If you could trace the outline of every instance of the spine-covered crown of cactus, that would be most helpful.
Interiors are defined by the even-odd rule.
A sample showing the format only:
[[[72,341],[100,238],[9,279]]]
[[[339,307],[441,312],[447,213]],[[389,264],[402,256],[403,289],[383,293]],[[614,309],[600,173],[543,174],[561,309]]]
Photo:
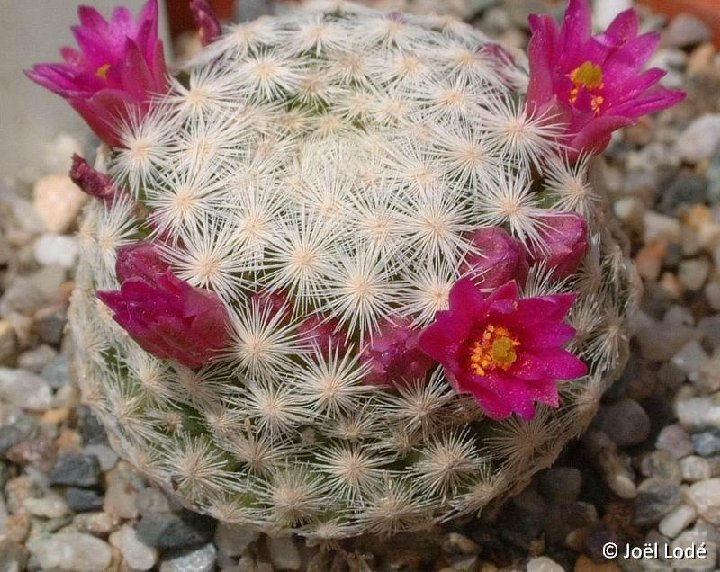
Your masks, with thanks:
[[[137,17],[119,8],[109,21],[90,7],[79,8],[78,49],[63,49],[64,64],[38,64],[27,75],[70,101],[104,143],[95,167],[76,156],[70,176],[95,199],[87,208],[80,230],[82,250],[71,311],[79,384],[121,453],[145,473],[193,506],[222,520],[324,537],[415,529],[481,508],[554,460],[562,445],[585,427],[627,352],[623,319],[633,303],[633,275],[615,239],[602,196],[590,180],[592,158],[609,144],[611,131],[679,101],[683,95],[657,86],[661,70],[640,70],[658,43],[654,34],[638,35],[636,15],[623,12],[605,33],[592,35],[587,1],[572,0],[562,26],[547,16],[532,16],[529,58],[452,19],[379,12],[356,5],[332,2],[302,12],[221,28],[204,0],[192,1],[205,48],[189,65],[170,75],[157,34],[157,3],[151,0]]]

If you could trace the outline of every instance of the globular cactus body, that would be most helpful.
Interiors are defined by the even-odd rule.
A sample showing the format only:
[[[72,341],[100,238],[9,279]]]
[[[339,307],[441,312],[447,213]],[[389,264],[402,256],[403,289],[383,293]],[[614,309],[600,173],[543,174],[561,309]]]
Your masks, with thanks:
[[[353,5],[334,4],[315,11],[236,25],[206,48],[143,117],[121,127],[122,146],[105,155],[104,167],[125,195],[89,205],[81,230],[82,253],[71,314],[80,384],[123,456],[195,508],[227,521],[327,538],[415,529],[483,508],[553,461],[563,444],[586,426],[625,352],[623,317],[632,302],[632,276],[610,229],[602,200],[588,179],[588,161],[564,162],[556,125],[545,116],[529,116],[522,101],[528,78],[519,58],[463,23],[438,18],[383,14]],[[579,271],[558,278],[541,265],[524,266],[522,297],[577,292],[569,320],[578,332],[569,349],[589,366],[588,376],[560,383],[560,407],[539,406],[534,419],[491,420],[470,396],[456,392],[442,367],[426,364],[419,354],[397,384],[380,386],[367,347],[389,320],[419,330],[432,323],[469,261],[485,256],[472,237],[481,228],[503,228],[514,240],[542,253],[549,219],[572,210],[582,215],[588,223],[588,246]],[[165,261],[179,279],[217,294],[230,315],[229,342],[216,358],[195,370],[146,352],[116,323],[95,292],[119,289],[115,265],[119,247],[151,237]],[[415,344],[413,336],[403,332],[392,343]]]

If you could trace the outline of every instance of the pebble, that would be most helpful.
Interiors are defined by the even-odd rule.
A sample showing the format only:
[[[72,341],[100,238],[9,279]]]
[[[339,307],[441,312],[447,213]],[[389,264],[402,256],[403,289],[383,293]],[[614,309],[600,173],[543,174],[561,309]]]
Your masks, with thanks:
[[[712,39],[712,32],[704,22],[695,16],[691,14],[681,12],[672,19],[665,34],[664,39],[669,46],[681,48],[685,48],[699,44]]]
[[[30,514],[50,518],[57,518],[68,514],[70,510],[65,500],[57,494],[49,494],[45,496],[37,498],[26,498],[23,504]]]
[[[675,538],[684,530],[696,520],[697,516],[697,511],[693,506],[682,504],[674,509],[663,518],[658,525],[658,529],[660,533],[669,538]]]
[[[9,365],[15,356],[17,348],[17,337],[13,325],[8,321],[4,319],[0,319],[0,364]]]
[[[642,442],[648,437],[650,430],[650,419],[642,407],[634,400],[630,398],[623,398],[616,402],[601,408],[594,421],[597,427],[606,434],[620,447],[629,447]]]
[[[220,522],[217,527],[214,538],[214,541],[221,553],[233,557],[238,557],[243,555],[250,543],[255,542],[259,536],[259,532],[243,525],[224,523]]]
[[[47,365],[51,363],[54,358],[58,355],[56,350],[46,344],[41,344],[37,347],[22,353],[18,358],[17,363],[19,368],[40,374]]]
[[[706,398],[691,398],[687,399],[680,399],[676,400],[674,410],[681,424],[686,427],[701,427],[705,425],[705,419],[712,407],[712,401]]]
[[[21,275],[16,275],[11,279],[0,304],[0,313],[6,315],[14,311],[23,314],[29,314],[56,298],[62,284],[66,279],[67,270],[60,266],[55,265],[43,267],[35,272]],[[20,336],[17,326],[15,326],[16,333]]]
[[[68,385],[70,379],[69,362],[68,357],[64,354],[60,354],[44,367],[40,373],[40,374],[50,385],[52,389],[59,389]],[[45,347],[50,347],[46,345]]]
[[[27,371],[0,367],[0,400],[13,405],[32,411],[41,411],[50,408],[52,396],[51,390],[46,381],[37,375]]]
[[[109,538],[110,543],[121,551],[125,564],[134,570],[148,570],[152,568],[158,560],[158,550],[142,543],[138,538],[135,530],[129,524],[125,524],[117,531],[112,533]]]
[[[702,203],[707,200],[708,182],[705,177],[697,175],[687,175],[681,174],[665,189],[663,190],[660,208],[665,214],[674,214],[680,205],[685,204],[693,204]]]
[[[694,553],[703,543],[708,552],[702,557],[687,559],[683,559],[681,564],[675,562],[674,570],[716,571],[717,557],[717,544],[708,540],[705,534],[690,530],[682,533],[671,545],[671,549],[678,548],[682,550],[691,549]]]
[[[42,569],[58,569],[76,572],[100,572],[109,567],[112,561],[112,548],[105,542],[88,534],[76,532],[62,532],[53,536],[30,543],[29,547],[34,558]]]
[[[79,189],[66,174],[50,174],[38,180],[33,187],[33,206],[36,213],[50,233],[62,234],[68,231],[77,218],[80,210],[89,197]]]
[[[286,536],[278,537],[268,536],[267,541],[267,548],[272,562],[276,569],[283,570],[299,570],[302,565],[302,558],[294,542],[293,537]]]
[[[15,418],[7,425],[0,426],[0,454],[3,455],[10,449],[16,445],[31,438],[38,431],[38,425],[34,418],[26,415],[20,415]]]
[[[216,522],[212,518],[185,510],[178,513],[161,513],[144,515],[137,525],[138,538],[147,545],[159,548],[184,548],[202,545],[212,539]]]
[[[701,345],[696,339],[692,339],[683,346],[671,359],[671,363],[676,366],[690,376],[694,376],[703,365],[708,361],[709,357]]]
[[[680,244],[682,236],[682,229],[680,221],[674,218],[651,210],[646,210],[643,217],[644,233],[644,244],[650,244],[659,240],[663,240],[670,244]]]
[[[580,494],[582,483],[582,474],[579,469],[572,467],[554,467],[541,472],[537,477],[538,483],[538,490],[545,498],[554,503],[571,503],[576,501]]]
[[[687,342],[695,336],[694,328],[680,326],[668,327],[661,324],[654,323],[650,326],[641,327],[637,333],[637,340],[640,346],[640,350],[643,357],[650,362],[661,362],[666,361],[673,357]]]
[[[680,134],[675,143],[675,153],[682,159],[691,163],[697,163],[703,160],[711,157],[720,149],[720,113],[707,113],[693,120],[684,131]]]
[[[98,460],[101,470],[104,472],[111,470],[116,464],[119,458],[116,452],[108,446],[103,444],[92,444],[85,447],[84,452],[87,455],[93,456]]]
[[[692,439],[695,450],[698,454],[704,457],[708,457],[720,452],[720,435],[714,432],[700,432],[692,435]]]
[[[682,475],[679,462],[668,451],[653,451],[643,456],[640,465],[641,474],[646,477],[651,477],[657,481],[664,481],[678,485],[682,482]]]
[[[636,497],[635,476],[630,465],[629,458],[620,454],[615,443],[605,434],[600,431],[590,431],[584,435],[583,439],[591,459],[598,465],[609,488],[617,495],[622,498],[628,499]]]
[[[696,374],[692,376],[691,380],[698,389],[705,392],[715,392],[720,390],[720,349],[714,355],[703,364],[701,366]],[[720,424],[715,425],[720,427]]]
[[[214,569],[217,551],[213,544],[209,543],[201,548],[193,550],[177,550],[169,551],[163,556],[163,560],[159,568],[160,572],[212,572]],[[257,572],[261,572],[258,567]]]
[[[707,459],[694,455],[690,455],[680,460],[680,468],[683,480],[690,481],[696,481],[708,479],[712,476],[712,467]]]
[[[680,504],[681,494],[679,486],[665,481],[659,481],[651,478],[643,481],[637,489],[637,495],[635,501],[635,510],[634,521],[637,526],[642,526],[653,525],[660,521],[663,517]]]
[[[706,285],[705,292],[705,296],[710,306],[713,310],[720,310],[720,282],[711,282]]]
[[[563,572],[563,567],[550,558],[545,556],[534,558],[529,560],[526,566],[526,572]]]
[[[708,277],[710,270],[710,266],[708,260],[703,257],[699,257],[688,260],[684,260],[680,262],[678,275],[681,283],[685,288],[691,291],[696,291],[702,289]]]
[[[51,234],[44,234],[34,243],[33,252],[36,261],[42,266],[53,265],[57,265],[66,268],[72,268],[76,264],[79,252],[79,246],[75,237]]]
[[[26,565],[29,557],[29,554],[26,548],[17,542],[7,539],[2,539],[0,542],[0,571],[5,572],[20,572],[26,569]]]
[[[681,425],[674,424],[665,426],[659,433],[655,443],[657,449],[666,451],[673,455],[676,459],[681,459],[692,453],[694,449],[690,436],[687,432]]]
[[[49,476],[51,485],[62,485],[85,488],[99,486],[101,474],[100,466],[97,459],[93,456],[80,454],[68,454],[60,457]]]
[[[720,525],[720,478],[712,478],[706,480],[700,481],[690,486],[687,491],[687,497],[697,509],[700,516],[708,522],[714,525]]]
[[[73,487],[68,487],[65,491],[65,499],[69,507],[76,513],[98,511],[103,509],[104,503],[104,496],[96,490]]]
[[[119,521],[107,514],[102,512],[87,513],[77,514],[72,523],[79,532],[87,532],[96,535],[107,535],[116,529]]]

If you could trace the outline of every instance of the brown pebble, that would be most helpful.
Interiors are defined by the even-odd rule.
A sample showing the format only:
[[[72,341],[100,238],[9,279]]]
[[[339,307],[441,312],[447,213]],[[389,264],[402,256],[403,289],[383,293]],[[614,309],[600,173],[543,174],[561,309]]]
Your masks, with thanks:
[[[4,534],[7,539],[21,543],[28,537],[31,527],[31,520],[30,515],[26,512],[21,512],[10,516],[5,520],[4,527]]]
[[[690,76],[705,71],[713,66],[713,61],[715,56],[716,50],[712,42],[703,43],[693,50],[689,56],[687,64],[687,71]]]
[[[40,419],[42,423],[53,425],[60,425],[68,419],[70,412],[68,408],[63,407],[63,408],[50,409],[43,414]]]
[[[635,258],[635,264],[638,272],[643,279],[650,281],[656,281],[658,278],[662,269],[663,260],[667,253],[668,249],[667,241],[662,240],[657,240],[641,248]]]
[[[596,563],[588,557],[584,555],[581,555],[576,562],[574,568],[574,572],[621,572],[621,568],[614,562]]]

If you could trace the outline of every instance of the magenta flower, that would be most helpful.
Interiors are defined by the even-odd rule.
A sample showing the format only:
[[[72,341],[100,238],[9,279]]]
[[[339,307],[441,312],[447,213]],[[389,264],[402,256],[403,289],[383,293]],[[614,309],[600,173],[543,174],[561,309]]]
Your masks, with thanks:
[[[338,320],[324,316],[320,314],[313,314],[300,323],[298,327],[298,331],[299,337],[303,345],[315,348],[326,358],[335,354],[343,355],[347,350],[348,344],[347,333],[342,329]]]
[[[612,131],[633,123],[641,116],[665,109],[681,101],[686,94],[669,90],[656,85],[666,72],[658,68],[640,71],[655,50],[660,40],[659,33],[648,33],[638,36],[638,17],[632,9],[619,14],[604,33],[591,36],[591,13],[587,0],[570,0],[561,29],[550,15],[530,15],[531,38],[528,48],[530,71],[527,102],[530,112],[540,115],[548,113],[560,115],[558,119],[568,124],[564,140],[573,156],[581,152],[599,153],[608,145]]]
[[[529,253],[533,265],[538,264],[548,268],[555,267],[551,275],[557,279],[563,279],[573,274],[581,263],[588,249],[587,223],[583,217],[575,213],[568,212],[544,216],[540,219],[539,232],[541,243],[529,245]]]
[[[412,328],[408,320],[400,318],[384,321],[373,335],[371,341],[363,350],[360,356],[360,362],[370,369],[363,380],[369,384],[384,386],[397,386],[416,380],[424,378],[437,363],[419,348],[418,341],[420,332]]]
[[[557,381],[579,378],[588,372],[586,364],[564,349],[563,345],[575,335],[575,329],[563,321],[576,298],[576,294],[560,294],[541,297],[519,299],[517,283],[509,282],[497,289],[486,298],[468,277],[455,282],[449,296],[449,310],[438,312],[435,322],[422,331],[418,345],[428,355],[442,364],[448,379],[458,392],[472,394],[487,416],[496,419],[503,419],[516,412],[524,419],[534,418],[536,401],[555,407],[559,405]]]
[[[65,63],[55,64],[46,63],[33,66],[26,74],[33,81],[66,99],[83,118],[99,138],[111,146],[121,146],[117,127],[131,116],[144,116],[149,110],[153,94],[164,93],[169,89],[162,42],[158,39],[158,0],[149,0],[134,23],[130,10],[124,7],[116,8],[109,23],[95,8],[81,5],[78,9],[80,25],[72,28],[80,50],[64,47],[60,51]]]
[[[97,291],[96,296],[113,310],[115,319],[142,348],[160,358],[173,360],[193,369],[197,369],[215,357],[219,351],[229,344],[229,315],[218,296],[213,292],[192,286],[174,275],[167,263],[162,260],[152,243],[139,243],[120,249],[115,270],[121,283],[120,291]]]
[[[190,6],[195,22],[199,29],[201,42],[204,46],[209,44],[216,40],[221,34],[221,25],[214,11],[207,0],[190,0]]]
[[[106,203],[112,203],[120,192],[110,178],[105,174],[101,173],[90,166],[86,160],[75,153],[72,158],[72,165],[69,174],[70,179],[84,192],[93,197]]]
[[[525,246],[519,241],[511,236],[503,228],[485,228],[476,231],[470,239],[474,250],[466,256],[461,267],[461,272],[470,276],[475,284],[483,290],[494,289],[511,280],[516,280],[521,286],[525,284],[527,278],[529,266]]]

